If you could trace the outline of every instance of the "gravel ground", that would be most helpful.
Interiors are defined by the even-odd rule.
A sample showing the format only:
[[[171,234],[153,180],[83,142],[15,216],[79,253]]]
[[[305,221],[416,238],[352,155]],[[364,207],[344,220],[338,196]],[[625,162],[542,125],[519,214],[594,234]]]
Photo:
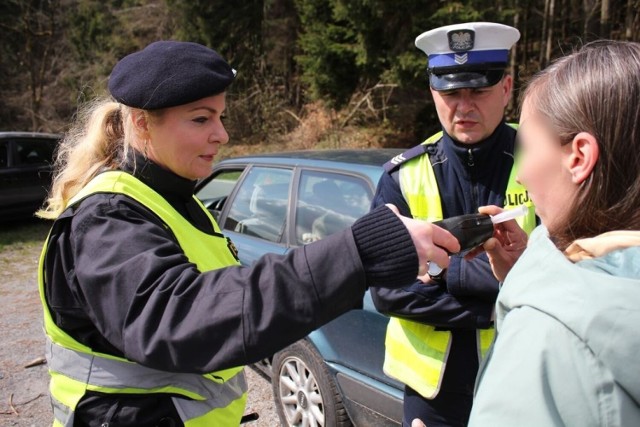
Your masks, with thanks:
[[[48,224],[40,221],[25,222],[0,225],[0,295],[2,307],[0,314],[0,337],[3,344],[0,348],[0,426],[35,427],[50,426],[52,422],[52,413],[48,395],[48,376],[46,366],[42,361],[44,354],[44,336],[42,330],[42,316],[37,287],[37,266],[39,254],[48,229]],[[275,412],[270,384],[251,368],[245,370],[249,386],[248,402],[245,413],[257,412],[260,416],[259,420],[246,424],[248,426],[278,426],[279,422]],[[35,366],[25,367],[31,364]]]

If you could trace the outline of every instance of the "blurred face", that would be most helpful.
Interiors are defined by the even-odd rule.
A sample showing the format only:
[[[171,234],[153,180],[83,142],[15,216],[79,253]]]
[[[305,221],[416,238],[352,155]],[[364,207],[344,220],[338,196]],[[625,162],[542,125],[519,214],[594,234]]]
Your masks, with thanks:
[[[502,120],[504,115],[504,110],[510,98],[512,86],[512,76],[506,75],[499,83],[491,87],[472,89],[468,88],[445,91],[439,91],[431,90],[439,119],[446,132],[457,141],[464,144],[475,144],[489,137],[495,130]]]
[[[229,137],[220,118],[225,109],[225,92],[187,104],[169,108],[163,111],[162,115],[147,122],[147,131],[146,136],[148,140],[146,152],[149,159],[164,168],[186,179],[195,180],[210,175],[213,163],[221,144],[227,144]]]
[[[567,167],[571,164],[571,144],[561,145],[560,140],[534,111],[526,98],[522,107],[518,137],[522,155],[517,180],[526,187],[530,197],[536,208],[536,213],[547,228],[552,231],[555,225],[559,225],[566,216],[579,188],[572,178],[571,168]]]

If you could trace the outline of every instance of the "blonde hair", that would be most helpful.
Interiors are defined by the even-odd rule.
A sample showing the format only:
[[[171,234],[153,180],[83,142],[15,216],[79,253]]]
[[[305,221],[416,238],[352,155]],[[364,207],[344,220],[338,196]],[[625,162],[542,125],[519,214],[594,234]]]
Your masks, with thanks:
[[[132,144],[135,133],[130,119],[131,109],[116,102],[111,98],[101,98],[85,104],[78,113],[74,123],[61,142],[58,148],[54,167],[54,176],[51,189],[44,207],[35,214],[42,218],[55,219],[66,209],[70,200],[94,177],[101,171],[117,169],[132,156]]]

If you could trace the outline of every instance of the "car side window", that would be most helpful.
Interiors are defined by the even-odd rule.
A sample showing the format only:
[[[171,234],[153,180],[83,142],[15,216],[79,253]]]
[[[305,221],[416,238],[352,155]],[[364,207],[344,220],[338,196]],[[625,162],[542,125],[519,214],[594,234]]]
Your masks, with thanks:
[[[223,170],[214,177],[204,186],[198,190],[198,197],[202,200],[208,200],[217,199],[228,196],[233,189],[243,170]]]
[[[295,224],[297,244],[305,244],[315,241],[351,226],[356,219],[368,212],[373,195],[369,186],[365,180],[358,177],[336,173],[304,170],[301,174],[301,178],[298,193]]]
[[[233,190],[244,169],[222,169],[197,191],[197,196],[203,204],[211,213],[217,222],[221,212],[228,197]]]
[[[17,164],[22,165],[45,165],[53,163],[53,154],[55,147],[55,142],[44,140],[20,139],[15,141],[17,157]]]
[[[8,167],[8,154],[9,156],[8,147],[8,141],[0,141],[0,169]]]
[[[241,184],[233,200],[223,227],[225,229],[256,237],[272,242],[281,242],[286,225],[287,211],[289,200],[289,191],[292,179],[292,170],[280,168],[262,167],[253,167]]]

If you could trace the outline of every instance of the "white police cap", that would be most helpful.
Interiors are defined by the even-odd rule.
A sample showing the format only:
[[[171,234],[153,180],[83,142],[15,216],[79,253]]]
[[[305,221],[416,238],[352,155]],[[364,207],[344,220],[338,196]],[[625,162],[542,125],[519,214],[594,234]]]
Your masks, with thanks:
[[[486,22],[472,22],[441,27],[425,32],[416,38],[415,45],[428,55],[428,71],[431,87],[436,90],[449,90],[463,88],[475,88],[492,86],[498,83],[503,76],[508,63],[508,57],[510,49],[520,37],[519,31],[512,27],[501,24]]]

